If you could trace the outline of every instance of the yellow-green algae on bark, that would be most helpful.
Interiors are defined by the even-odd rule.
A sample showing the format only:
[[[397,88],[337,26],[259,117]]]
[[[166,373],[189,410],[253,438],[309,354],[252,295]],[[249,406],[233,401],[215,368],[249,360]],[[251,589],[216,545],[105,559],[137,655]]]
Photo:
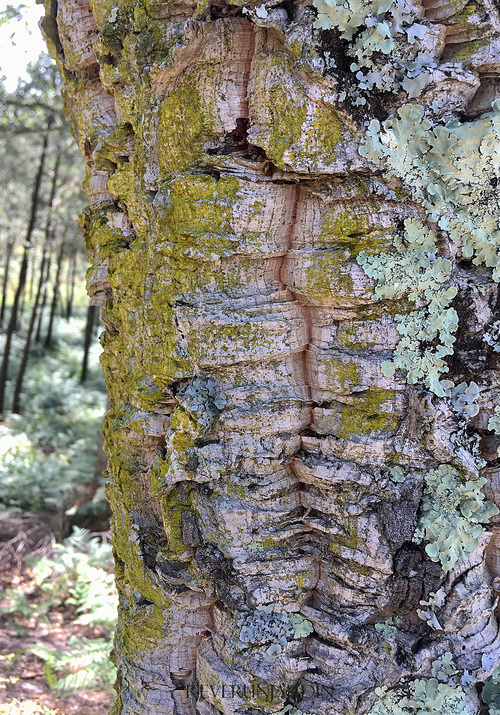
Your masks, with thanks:
[[[404,287],[384,296],[358,264],[398,250],[406,254],[403,226],[423,226],[427,215],[405,187],[358,152],[368,119],[382,118],[384,82],[393,81],[392,109],[423,81],[394,72],[418,73],[425,48],[430,69],[446,61],[442,25],[403,4],[364,3],[354,25],[368,42],[358,59],[375,65],[371,76],[346,66],[345,53],[359,47],[343,26],[321,33],[312,7],[124,0],[47,0],[44,27],[65,83],[65,108],[87,163],[88,206],[82,219],[90,258],[89,291],[102,308],[104,326],[102,363],[112,404],[104,428],[120,610],[114,656],[119,669],[115,715],[237,715],[284,712],[294,699],[287,688],[302,687],[298,713],[337,715],[394,709],[409,688],[433,687],[433,677],[446,652],[453,654],[458,673],[447,687],[457,695],[461,676],[470,686],[467,708],[479,712],[474,684],[488,677],[486,665],[499,655],[494,595],[484,561],[485,540],[447,575],[413,535],[428,496],[425,485],[441,463],[478,483],[478,442],[447,400],[384,369],[401,339],[394,316],[411,314],[413,299]],[[454,377],[470,381],[475,365],[485,365],[480,408],[489,416],[498,393],[494,380],[499,368],[475,335],[473,355],[463,349],[472,320],[466,307],[472,293],[486,323],[497,299],[486,274],[475,273],[448,244],[444,229],[435,239],[461,300]],[[480,81],[448,66],[429,83],[428,111],[459,116],[469,102],[462,94]],[[435,617],[442,629],[433,630],[418,612],[442,591],[444,600]],[[397,38],[397,51],[387,54],[383,40],[384,22]],[[395,638],[384,638],[382,623],[397,623]],[[411,265],[414,273],[436,260],[429,248],[421,266]],[[456,11],[439,8],[453,28]],[[489,23],[500,26],[488,5]],[[471,45],[470,62],[481,50]],[[446,691],[445,704],[457,700]]]

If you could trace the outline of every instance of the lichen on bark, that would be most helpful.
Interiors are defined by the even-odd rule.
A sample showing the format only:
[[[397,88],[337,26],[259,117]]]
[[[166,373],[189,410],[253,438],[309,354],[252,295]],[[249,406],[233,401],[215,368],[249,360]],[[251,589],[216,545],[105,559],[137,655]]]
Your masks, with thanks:
[[[485,564],[487,508],[478,490],[484,484],[495,497],[498,357],[493,337],[498,289],[485,262],[479,236],[458,242],[449,214],[447,224],[430,207],[437,172],[453,194],[453,170],[463,171],[436,143],[457,145],[476,126],[485,127],[492,115],[475,121],[491,91],[499,17],[489,2],[466,15],[456,4],[361,3],[334,3],[338,18],[326,27],[312,3],[266,4],[108,0],[46,0],[48,42],[64,79],[65,109],[87,163],[88,206],[81,218],[90,257],[89,290],[105,325],[102,363],[112,403],[104,428],[120,610],[114,652],[119,671],[115,714],[227,715],[283,712],[329,715],[399,712],[410,695],[421,709],[479,713],[477,688],[493,672],[500,645],[492,577]],[[453,493],[437,488],[434,495],[453,505],[455,521],[473,516],[478,528],[452,558],[440,557],[435,545],[447,542],[432,522],[432,480],[445,472]],[[470,183],[487,186],[468,213],[496,220],[496,175],[482,175],[477,162]],[[426,320],[420,336],[409,335],[414,381],[395,369],[405,344],[400,324]],[[435,380],[428,379],[424,361],[440,360]],[[454,662],[453,682],[443,682],[442,663]],[[417,130],[402,124],[413,110]],[[416,96],[422,109],[408,109],[408,100]]]

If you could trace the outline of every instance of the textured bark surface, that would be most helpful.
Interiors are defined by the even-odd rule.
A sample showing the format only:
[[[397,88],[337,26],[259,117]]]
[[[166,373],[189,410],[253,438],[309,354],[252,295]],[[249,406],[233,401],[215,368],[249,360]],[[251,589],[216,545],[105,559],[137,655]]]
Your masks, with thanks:
[[[65,78],[66,112],[87,162],[88,207],[82,219],[92,263],[88,286],[105,324],[103,365],[112,402],[105,431],[120,607],[115,656],[119,667],[115,713],[195,715],[276,712],[292,701],[286,686],[303,686],[302,713],[368,713],[376,697],[375,688],[433,676],[433,664],[449,650],[459,671],[479,682],[489,675],[485,663],[497,663],[500,645],[492,571],[500,575],[494,535],[486,560],[487,532],[475,552],[445,573],[414,539],[426,472],[444,463],[477,477],[478,434],[491,500],[498,495],[498,439],[487,426],[498,398],[498,356],[479,337],[493,319],[499,293],[489,271],[462,260],[450,243],[443,250],[453,261],[460,324],[450,374],[456,381],[480,381],[479,412],[465,430],[447,404],[419,385],[407,385],[402,374],[386,378],[379,367],[400,341],[393,315],[412,306],[379,298],[356,259],[359,251],[388,252],[405,218],[427,219],[423,208],[357,152],[368,118],[385,117],[404,101],[391,94],[361,110],[340,100],[349,71],[326,72],[326,51],[345,67],[344,48],[332,32],[313,31],[315,9],[299,2],[269,6],[264,20],[219,0],[203,10],[190,2],[49,0],[43,27]],[[484,112],[496,93],[498,66],[497,11],[486,3],[474,28],[459,25],[457,3],[425,3],[434,60],[454,70],[437,72],[426,101],[438,98],[451,114]],[[419,617],[416,610],[443,587],[437,628]],[[475,687],[466,695],[470,712],[480,712]],[[405,481],[392,480],[388,468],[404,469]],[[473,45],[477,36],[490,38],[487,49]],[[396,634],[387,635],[388,622],[397,625]]]

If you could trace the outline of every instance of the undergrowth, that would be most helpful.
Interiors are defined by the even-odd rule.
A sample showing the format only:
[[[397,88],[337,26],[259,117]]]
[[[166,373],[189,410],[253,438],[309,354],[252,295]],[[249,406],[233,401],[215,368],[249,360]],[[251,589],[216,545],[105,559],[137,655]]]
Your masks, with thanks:
[[[52,545],[49,553],[40,559],[28,557],[26,561],[32,572],[37,589],[32,595],[15,588],[7,589],[1,596],[0,614],[7,614],[13,622],[19,624],[20,619],[28,620],[33,619],[35,624],[50,618],[50,613],[63,608],[74,612],[73,624],[87,627],[84,635],[68,637],[65,650],[59,650],[40,640],[29,646],[28,650],[43,660],[45,678],[56,697],[64,697],[79,689],[108,690],[115,680],[115,669],[110,660],[117,609],[117,595],[114,581],[111,545],[87,530],[75,527],[72,534],[61,543]],[[34,602],[33,595],[38,596]]]
[[[8,414],[4,423],[0,425],[0,509],[12,511],[44,511],[73,514],[78,510],[80,514],[106,512],[102,481],[93,486],[99,427],[104,413],[105,393],[104,382],[98,363],[99,345],[94,345],[91,354],[89,377],[83,386],[79,381],[80,377],[84,318],[81,316],[61,325],[55,349],[48,351],[35,344],[25,378],[22,403],[24,407],[23,415]],[[16,360],[12,365],[11,383],[16,373]],[[85,484],[92,503],[84,498]]]

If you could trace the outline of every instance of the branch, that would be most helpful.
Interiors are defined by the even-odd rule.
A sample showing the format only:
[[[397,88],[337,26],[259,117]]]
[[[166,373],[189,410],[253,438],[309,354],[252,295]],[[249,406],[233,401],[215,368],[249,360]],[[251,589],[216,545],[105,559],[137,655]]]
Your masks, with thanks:
[[[8,133],[13,134],[40,133],[40,127],[28,127],[24,126],[18,127],[13,127],[10,125],[0,125],[0,133],[6,134]],[[49,131],[52,132],[56,131],[60,131],[62,127],[60,125],[52,127]]]
[[[23,102],[16,99],[4,98],[4,104],[27,109],[35,109],[40,108],[63,117],[64,115],[63,111],[52,106],[42,101],[38,100],[27,102]]]

